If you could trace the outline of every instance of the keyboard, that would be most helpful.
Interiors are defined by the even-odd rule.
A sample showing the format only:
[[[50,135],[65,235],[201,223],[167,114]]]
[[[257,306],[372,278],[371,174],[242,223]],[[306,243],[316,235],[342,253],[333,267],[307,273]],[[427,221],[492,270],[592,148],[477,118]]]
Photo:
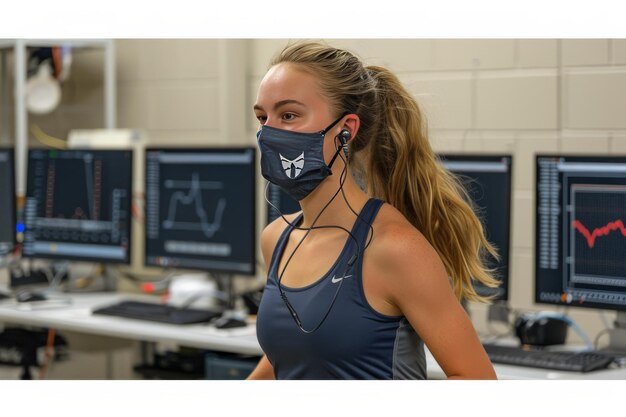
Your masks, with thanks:
[[[608,355],[596,352],[573,352],[538,350],[525,350],[519,347],[504,346],[485,344],[484,347],[489,357],[493,363],[520,366],[549,369],[564,371],[583,372],[588,372],[607,368],[614,360],[613,356]]]
[[[172,324],[188,324],[208,322],[222,315],[217,311],[190,309],[187,308],[183,309],[168,305],[147,302],[131,301],[123,301],[118,303],[93,310],[92,313],[96,315],[105,315]]]

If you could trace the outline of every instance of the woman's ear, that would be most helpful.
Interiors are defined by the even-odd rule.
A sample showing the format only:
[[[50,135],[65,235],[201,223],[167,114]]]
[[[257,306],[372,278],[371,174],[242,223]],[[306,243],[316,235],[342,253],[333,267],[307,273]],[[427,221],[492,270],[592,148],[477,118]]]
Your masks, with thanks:
[[[347,141],[351,140],[356,136],[360,126],[360,120],[357,114],[351,114],[347,114],[343,122],[342,129],[340,135],[340,139],[342,136],[344,131],[347,131],[349,133],[345,136]]]

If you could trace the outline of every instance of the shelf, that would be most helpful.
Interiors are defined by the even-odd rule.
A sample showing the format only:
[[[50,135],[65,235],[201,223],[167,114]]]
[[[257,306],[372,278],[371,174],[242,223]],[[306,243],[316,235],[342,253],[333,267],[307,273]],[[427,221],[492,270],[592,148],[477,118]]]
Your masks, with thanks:
[[[26,192],[27,155],[28,145],[28,114],[25,103],[27,57],[27,48],[34,47],[68,46],[73,48],[73,52],[83,49],[102,49],[104,54],[104,77],[103,81],[104,99],[104,128],[113,130],[116,126],[116,76],[115,53],[113,39],[14,39],[12,40],[0,40],[0,73],[3,77],[0,81],[0,123],[2,127],[0,142],[10,142],[11,137],[15,139],[16,194],[20,197],[24,197]],[[8,128],[9,112],[9,94],[13,94],[15,101],[14,116],[15,131],[12,135]],[[9,88],[9,76],[7,55],[12,52],[14,56],[13,63],[14,89]]]

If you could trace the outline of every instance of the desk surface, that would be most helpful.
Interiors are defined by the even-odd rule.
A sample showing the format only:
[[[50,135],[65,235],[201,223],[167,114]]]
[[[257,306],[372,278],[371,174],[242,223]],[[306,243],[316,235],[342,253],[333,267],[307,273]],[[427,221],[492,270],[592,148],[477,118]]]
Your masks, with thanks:
[[[68,294],[71,304],[64,306],[50,306],[40,305],[31,307],[29,303],[18,304],[13,300],[0,300],[0,322],[4,322],[39,326],[96,335],[116,337],[127,339],[154,342],[173,342],[185,346],[246,354],[256,354],[261,355],[262,351],[257,341],[254,325],[246,328],[221,330],[205,324],[181,325],[167,324],[102,315],[92,315],[92,309],[112,304],[125,299],[155,300],[139,296],[126,296],[114,293],[101,293],[99,294]]]
[[[170,342],[185,346],[228,352],[256,355],[261,355],[262,351],[257,341],[254,324],[246,328],[221,330],[207,324],[175,325],[92,314],[91,310],[126,299],[147,299],[141,296],[112,293],[100,293],[98,294],[67,294],[70,304],[63,306],[31,306],[27,303],[19,304],[12,300],[0,300],[0,322],[47,327],[89,334],[152,342]],[[626,368],[605,370],[588,373],[565,372],[496,364],[495,369],[499,379],[607,379],[626,380]],[[428,375],[429,379],[445,379],[445,375],[430,352],[426,349]]]

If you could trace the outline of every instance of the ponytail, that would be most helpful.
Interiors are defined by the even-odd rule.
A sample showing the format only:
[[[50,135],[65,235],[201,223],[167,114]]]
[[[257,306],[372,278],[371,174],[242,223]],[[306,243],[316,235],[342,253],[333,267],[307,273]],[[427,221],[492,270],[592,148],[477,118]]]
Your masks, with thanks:
[[[454,291],[458,298],[482,302],[490,300],[477,294],[471,280],[476,280],[491,288],[497,287],[499,283],[492,275],[493,271],[485,266],[486,251],[498,259],[497,251],[485,238],[482,225],[473,210],[471,200],[456,176],[444,168],[434,153],[427,138],[426,123],[416,102],[401,84],[397,77],[384,67],[371,66],[366,69],[376,82],[376,109],[378,125],[373,129],[376,133],[365,147],[365,160],[361,161],[369,194],[386,201],[397,209],[420,231],[439,254],[451,279]]]

